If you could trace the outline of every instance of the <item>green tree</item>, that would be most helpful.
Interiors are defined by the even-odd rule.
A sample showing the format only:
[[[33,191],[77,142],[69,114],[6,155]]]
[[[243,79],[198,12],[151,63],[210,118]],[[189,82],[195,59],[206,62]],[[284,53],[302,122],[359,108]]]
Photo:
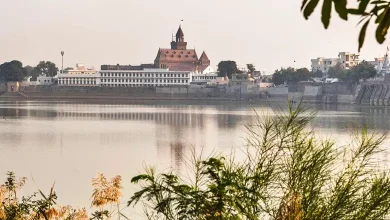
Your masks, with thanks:
[[[314,76],[314,74],[306,68],[302,68],[296,69],[289,67],[287,68],[281,68],[280,70],[276,70],[273,75],[272,80],[275,85],[280,85],[286,83],[294,83],[302,81],[306,81],[310,79],[310,78]]]
[[[322,0],[321,20],[326,30],[329,27],[331,15],[334,5],[334,9],[341,19],[348,20],[348,16],[356,16],[361,18],[360,22],[361,28],[358,40],[359,46],[359,52],[364,43],[366,33],[368,25],[374,21],[374,25],[376,25],[375,37],[378,43],[382,44],[385,40],[390,24],[390,0],[357,0],[358,4],[356,6],[353,4],[347,4],[347,0]],[[301,10],[305,18],[308,19],[318,5],[320,1],[318,0],[302,0]],[[353,7],[349,6],[353,5]]]
[[[327,73],[327,77],[332,78],[338,78],[344,80],[346,79],[347,71],[342,65],[341,63],[338,63],[334,66],[330,67]]]
[[[323,77],[323,72],[321,70],[317,70],[313,73],[314,77],[321,78]]]
[[[43,74],[43,75],[52,77],[56,75],[58,71],[58,69],[55,64],[49,61],[40,61],[38,65],[35,67],[35,71],[39,73],[39,74]]]
[[[298,105],[295,109],[290,105],[287,113],[268,117],[260,117],[247,127],[249,136],[246,142],[247,149],[245,158],[238,160],[221,156],[214,156],[207,158],[193,156],[192,163],[187,163],[193,175],[183,178],[172,171],[160,174],[153,168],[148,169],[145,173],[132,178],[132,183],[140,184],[141,188],[129,200],[128,205],[140,203],[144,205],[148,219],[193,219],[204,220],[208,219],[255,220],[261,219],[280,220],[311,220],[315,219],[328,220],[337,220],[363,219],[367,220],[386,219],[390,213],[390,177],[388,172],[382,172],[375,167],[378,154],[382,152],[381,146],[384,136],[379,134],[371,134],[364,130],[354,137],[355,143],[343,148],[336,146],[334,141],[328,139],[319,140],[313,130],[307,127],[315,115]]]
[[[21,62],[16,60],[14,60],[10,62],[6,62],[0,65],[0,80],[3,81],[7,82],[12,81],[19,81],[21,82],[26,74],[26,71],[25,71]]]
[[[238,70],[237,65],[235,61],[231,61],[229,60],[227,61],[221,61],[218,65],[218,76],[222,77],[226,76],[230,79],[232,78],[232,74],[238,73],[242,73],[240,72],[242,71]]]
[[[256,70],[256,69],[254,65],[252,64],[247,64],[247,68],[251,74],[252,73]]]
[[[363,61],[358,64],[359,65],[354,66],[349,70],[350,74],[350,76],[349,80],[353,82],[358,82],[361,80],[366,81],[367,79],[375,77],[377,74],[377,72],[374,66],[366,61]]]

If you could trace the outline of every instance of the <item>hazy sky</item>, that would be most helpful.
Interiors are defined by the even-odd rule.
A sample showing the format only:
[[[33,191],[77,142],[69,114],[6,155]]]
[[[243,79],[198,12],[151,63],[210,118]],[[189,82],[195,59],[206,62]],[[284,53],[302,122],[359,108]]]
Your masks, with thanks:
[[[357,37],[360,29],[356,27],[357,20],[341,21],[334,13],[329,30],[324,30],[320,21],[319,10],[317,9],[314,16],[307,22],[300,13],[301,0],[197,0],[193,1],[183,0],[0,0],[1,9],[0,18],[0,63],[16,59],[22,61],[24,65],[35,65],[41,60],[50,60],[61,66],[61,50],[65,51],[64,66],[68,67],[80,63],[100,69],[100,64],[128,64],[153,63],[159,47],[168,48],[171,40],[172,31],[176,31],[183,18],[183,29],[189,48],[196,48],[199,57],[204,49],[215,67],[221,60],[235,60],[239,64],[254,63],[257,69],[269,72],[281,67],[310,67],[310,59],[320,56],[327,57],[337,57],[339,51],[357,52]],[[361,53],[362,59],[371,60],[385,52],[387,44],[378,45],[374,38],[374,30],[369,28],[365,45]]]

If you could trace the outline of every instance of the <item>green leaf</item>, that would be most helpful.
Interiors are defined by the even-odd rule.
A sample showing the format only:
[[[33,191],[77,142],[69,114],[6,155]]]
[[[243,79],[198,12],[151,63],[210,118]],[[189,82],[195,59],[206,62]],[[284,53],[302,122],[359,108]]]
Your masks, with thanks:
[[[371,0],[360,0],[359,6],[358,9],[360,12],[361,13],[365,12],[366,9],[370,1]]]
[[[303,0],[301,7],[301,11],[302,11],[307,3],[308,0]]]
[[[348,20],[348,15],[347,4],[347,0],[333,0],[335,7],[336,12],[339,14],[340,18],[345,19],[343,20]]]
[[[370,21],[370,18],[369,21],[368,19],[362,27],[360,32],[358,42],[359,40],[359,46],[358,50],[360,53],[360,50],[362,47],[364,43],[366,32],[368,25]]]
[[[322,10],[322,14],[321,19],[323,24],[326,30],[329,26],[331,16],[332,2],[332,0],[324,0]]]
[[[148,180],[152,181],[154,179],[150,176],[145,174],[140,175],[136,176],[131,179],[131,183],[137,183],[141,180]]]
[[[390,25],[390,11],[388,7],[381,15],[381,19],[380,20],[378,26],[376,30],[376,38],[378,42],[378,43],[382,44],[385,40],[385,38],[387,34],[388,29]]]
[[[306,6],[303,12],[303,14],[306,20],[307,19],[308,19],[310,15],[314,12],[314,10],[318,4],[319,2],[319,0],[311,0]]]
[[[119,214],[123,217],[128,220],[130,220],[128,217],[123,214],[124,213],[119,212]]]

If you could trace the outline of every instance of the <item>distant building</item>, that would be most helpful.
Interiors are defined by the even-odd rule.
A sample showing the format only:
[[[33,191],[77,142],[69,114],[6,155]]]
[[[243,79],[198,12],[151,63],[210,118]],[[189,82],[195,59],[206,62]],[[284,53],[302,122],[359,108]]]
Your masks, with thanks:
[[[191,84],[212,84],[215,80],[215,83],[218,76],[219,75],[214,73],[208,74],[203,74],[199,73],[197,74],[193,74],[192,76],[192,80]]]
[[[339,60],[339,61],[345,69],[348,69],[359,64],[360,63],[359,54],[355,54],[347,52],[340,52],[338,56]]]
[[[387,51],[384,57],[374,58],[374,61],[367,61],[374,66],[377,71],[377,73],[384,76],[385,74],[389,74],[389,66],[388,51]]]
[[[192,79],[192,73],[188,71],[171,71],[167,69],[145,69],[141,70],[100,70],[100,82],[101,86],[106,87],[159,87],[180,86],[184,86],[189,85]]]
[[[319,57],[315,59],[311,59],[311,64],[312,72],[320,71],[324,73],[327,73],[330,67],[334,66],[339,62],[339,58],[327,58]]]
[[[122,65],[116,64],[118,65],[101,65],[101,70],[139,70],[150,69],[154,68],[154,64],[142,64],[138,66],[126,65]]]
[[[48,86],[49,85],[53,85],[55,82],[54,77],[48,77],[44,75],[40,75],[39,77],[38,75],[35,85],[44,85]]]
[[[354,54],[347,52],[340,52],[338,56],[338,58],[329,58],[319,57],[315,59],[311,59],[311,66],[312,72],[320,71],[326,74],[329,70],[329,68],[334,66],[338,63],[340,63],[343,68],[348,69],[351,67],[358,65],[360,63],[359,56],[358,54]]]
[[[74,68],[66,70],[65,69],[63,73],[58,74],[58,85],[61,86],[98,86],[100,83],[100,77],[99,72],[91,68],[87,68],[82,64],[76,64],[76,68]]]
[[[231,84],[236,85],[238,84],[249,83],[249,79],[248,74],[232,74]]]
[[[377,57],[379,58],[374,58],[374,61],[366,61],[371,64],[372,64],[379,74],[381,72],[384,62],[385,58],[383,57]]]
[[[157,55],[154,61],[154,67],[164,69],[169,69],[172,71],[186,71],[202,73],[209,73],[208,69],[210,65],[210,61],[208,57],[204,51],[198,59],[195,49],[187,49],[187,43],[184,39],[184,34],[180,25],[175,37],[175,40],[172,35],[171,49],[161,48],[158,50]]]

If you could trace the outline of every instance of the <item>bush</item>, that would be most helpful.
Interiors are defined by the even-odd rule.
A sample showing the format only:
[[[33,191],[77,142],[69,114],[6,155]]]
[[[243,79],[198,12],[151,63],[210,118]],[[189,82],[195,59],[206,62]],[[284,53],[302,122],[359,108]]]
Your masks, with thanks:
[[[291,104],[287,113],[272,117],[258,117],[254,124],[247,126],[248,134],[245,160],[238,161],[232,157],[215,156],[204,159],[194,156],[192,163],[193,172],[188,181],[172,172],[157,174],[154,168],[148,168],[145,173],[132,178],[133,183],[140,184],[142,188],[131,197],[127,205],[134,205],[140,203],[144,205],[146,214],[149,219],[246,219],[305,220],[322,219],[327,220],[342,219],[383,219],[389,214],[390,202],[390,181],[388,173],[374,168],[375,156],[381,152],[380,145],[384,139],[385,135],[369,134],[365,128],[357,135],[353,136],[353,143],[343,148],[338,148],[334,141],[318,139],[313,131],[308,130],[307,125],[313,118],[315,114],[299,105],[294,108]]]

